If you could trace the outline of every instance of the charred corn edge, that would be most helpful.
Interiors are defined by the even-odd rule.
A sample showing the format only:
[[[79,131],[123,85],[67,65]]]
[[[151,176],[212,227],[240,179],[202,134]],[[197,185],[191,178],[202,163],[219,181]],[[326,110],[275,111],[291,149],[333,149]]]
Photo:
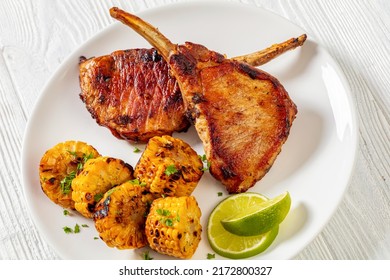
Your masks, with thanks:
[[[51,201],[65,208],[70,208],[74,209],[74,203],[71,197],[72,189],[70,184],[69,188],[69,192],[64,193],[62,189],[62,183],[67,177],[69,182],[73,179],[82,168],[83,164],[92,157],[96,157],[100,156],[99,152],[91,145],[82,141],[68,140],[63,142],[58,143],[46,151],[41,158],[39,166],[39,174],[41,189]],[[66,169],[66,174],[60,174],[62,169]],[[78,153],[81,157],[85,157],[82,155],[87,155],[86,158],[79,159]],[[74,162],[78,164],[76,166],[70,165]],[[53,184],[49,183],[52,179]],[[47,170],[52,167],[51,171]],[[55,173],[52,169],[56,169]],[[69,175],[75,173],[70,177]]]
[[[116,205],[115,201],[123,201],[124,196],[129,197],[138,197],[139,201],[143,206],[138,217],[145,222],[148,208],[149,208],[148,201],[153,199],[149,193],[144,194],[145,190],[143,186],[135,184],[129,181],[124,183],[111,189],[105,193],[103,197],[96,206],[97,209],[94,214],[95,227],[98,232],[101,239],[110,247],[115,247],[118,249],[132,249],[141,248],[147,245],[146,237],[143,229],[139,228],[139,224],[136,220],[131,223],[121,223],[117,221],[117,212],[119,210],[108,206],[111,205]],[[101,207],[103,207],[103,213],[99,213]],[[112,199],[107,203],[108,196]],[[106,215],[102,217],[98,214]]]
[[[157,199],[153,202],[146,223],[146,233],[150,247],[160,253],[182,258],[191,258],[195,252],[199,244],[202,230],[200,220],[201,212],[196,200],[192,195],[188,197],[169,197]],[[192,232],[188,232],[188,228],[191,224],[195,224],[196,235]],[[167,219],[173,220],[168,224],[166,223]]]
[[[79,174],[76,177],[72,182],[72,189],[73,187],[72,198],[75,203],[75,209],[87,218],[92,218],[92,214],[91,210],[97,202],[96,195],[102,195],[110,189],[124,182],[133,178],[133,168],[128,164],[123,161],[123,160],[111,157],[98,157],[87,162],[84,167],[83,171]],[[104,170],[104,174],[108,174],[109,178],[105,178],[102,174]],[[95,185],[91,183],[95,181]]]
[[[191,194],[197,185],[203,173],[203,163],[195,151],[183,140],[166,135],[162,136],[156,136],[150,139],[135,169],[134,176],[141,179],[148,183],[149,190],[157,195],[180,196],[187,196]],[[195,172],[189,172],[189,176],[194,181],[190,182],[186,182],[184,178],[178,178],[178,180],[172,181],[170,177],[171,174],[166,172],[170,166],[174,166],[180,173],[186,164],[187,165],[191,166]],[[183,155],[183,153],[188,160],[188,164],[177,159]],[[159,154],[164,154],[164,157],[160,157]]]

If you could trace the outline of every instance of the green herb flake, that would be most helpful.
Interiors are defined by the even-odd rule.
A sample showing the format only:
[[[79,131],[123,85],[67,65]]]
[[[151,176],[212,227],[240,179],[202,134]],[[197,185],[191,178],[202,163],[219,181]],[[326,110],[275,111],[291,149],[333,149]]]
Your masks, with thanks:
[[[152,260],[154,259],[150,256],[149,251],[146,251],[142,253],[142,258],[145,260]]]
[[[138,147],[134,147],[133,152],[135,153],[139,153],[141,151]]]
[[[80,226],[77,224],[75,224],[75,226],[72,230],[72,228],[67,226],[63,227],[64,232],[68,234],[71,233],[79,233],[80,231]]]
[[[83,154],[83,158],[82,163],[85,164],[86,162],[94,157],[92,151],[91,153],[87,155],[85,154]]]
[[[81,226],[85,228],[89,228],[90,227],[86,224],[82,224]]]
[[[146,183],[142,182],[137,178],[135,179],[129,181],[129,182],[134,185],[138,185],[144,187],[147,185]]]
[[[206,156],[204,153],[203,155],[199,155],[199,159],[200,158],[202,162],[206,162],[207,160]]]
[[[207,259],[211,260],[209,259],[215,259],[215,254],[208,253],[207,255]]]
[[[173,222],[172,219],[168,218],[166,219],[165,220],[165,225],[169,226],[169,227],[173,226]]]
[[[84,165],[88,160],[93,158],[93,153],[87,154],[83,153],[81,159],[78,156],[76,151],[69,151],[68,149],[68,151],[71,155],[75,157],[75,158],[78,162],[77,167],[77,171],[81,171],[83,169]]]
[[[216,193],[218,194],[218,197],[220,197],[224,194],[221,192]]]
[[[164,173],[168,176],[170,176],[177,173],[178,171],[175,165],[170,165],[168,166],[167,166],[165,171]]]
[[[98,202],[103,198],[104,194],[100,193],[96,194],[94,196],[94,201],[97,202]]]
[[[164,216],[170,216],[170,214],[171,214],[169,210],[162,209],[158,209],[156,210],[157,214]]]
[[[202,171],[208,171],[210,169],[211,165],[212,164],[208,161],[207,160],[206,167],[202,168]]]
[[[60,189],[63,194],[69,194],[71,191],[71,185],[72,181],[76,176],[76,171],[72,171],[64,178],[60,181]]]
[[[199,154],[199,158],[203,161],[202,162],[206,164],[206,166],[202,168],[202,171],[208,171],[210,168],[211,164],[207,159],[206,155],[205,154],[201,156]]]
[[[156,213],[164,217],[160,219],[160,222],[165,224],[165,225],[170,227],[173,226],[173,225],[175,221],[180,222],[180,217],[177,213],[175,218],[171,217],[174,215],[168,210],[162,209],[158,209],[157,208]]]
[[[74,233],[79,233],[80,231],[80,226],[77,224],[76,224],[74,229]]]
[[[66,209],[63,210],[63,215],[65,216],[69,216],[70,214],[70,212]]]
[[[64,227],[63,228],[63,229],[66,234],[73,233],[73,229],[67,226],[66,226]]]
[[[100,238],[95,236],[94,239],[94,240],[98,240]]]

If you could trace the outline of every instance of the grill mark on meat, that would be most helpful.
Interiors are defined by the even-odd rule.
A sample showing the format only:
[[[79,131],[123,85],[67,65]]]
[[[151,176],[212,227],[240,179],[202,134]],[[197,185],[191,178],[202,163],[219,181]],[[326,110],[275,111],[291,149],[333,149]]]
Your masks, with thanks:
[[[225,179],[229,179],[234,177],[238,175],[236,174],[235,174],[233,170],[232,171],[229,167],[225,166],[222,166],[221,168],[222,174],[224,178]]]
[[[194,75],[196,72],[196,63],[188,59],[188,58],[181,54],[175,54],[170,57],[171,61],[170,63],[177,65],[177,69],[176,70],[182,75]]]
[[[119,116],[118,119],[117,123],[120,125],[126,125],[132,123],[133,119],[132,117],[127,115],[122,115],[124,116]]]
[[[241,70],[245,73],[249,75],[250,78],[255,79],[258,77],[258,73],[254,68],[249,66],[249,65],[242,63],[238,63],[238,65],[240,69]]]
[[[155,49],[131,49],[133,50],[117,51],[109,55],[86,60],[80,63],[80,83],[81,91],[80,98],[85,104],[87,109],[98,124],[109,128],[114,136],[130,141],[145,142],[150,138],[157,135],[171,135],[176,131],[186,131],[191,123],[186,119],[183,99],[176,79],[170,75],[167,63]]]
[[[203,94],[199,93],[194,93],[193,98],[192,96],[192,101],[194,104],[198,104],[202,102],[206,101],[203,96]]]
[[[152,55],[152,59],[154,62],[158,62],[162,60],[162,56],[158,54],[157,50],[154,50]]]

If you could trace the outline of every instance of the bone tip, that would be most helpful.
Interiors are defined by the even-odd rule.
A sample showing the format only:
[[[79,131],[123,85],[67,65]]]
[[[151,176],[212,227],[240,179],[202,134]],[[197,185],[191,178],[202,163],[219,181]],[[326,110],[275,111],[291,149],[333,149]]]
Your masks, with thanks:
[[[305,34],[300,35],[298,38],[297,38],[300,43],[300,45],[304,45],[303,44],[306,40],[307,39],[307,35]]]
[[[109,11],[111,16],[114,17],[119,13],[117,12],[121,10],[117,7],[111,7]]]

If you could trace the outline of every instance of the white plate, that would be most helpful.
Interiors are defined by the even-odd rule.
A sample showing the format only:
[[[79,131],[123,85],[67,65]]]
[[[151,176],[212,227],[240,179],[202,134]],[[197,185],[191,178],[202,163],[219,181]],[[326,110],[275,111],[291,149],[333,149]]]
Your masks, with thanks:
[[[291,259],[304,248],[321,230],[335,211],[346,189],[353,168],[357,143],[357,124],[350,91],[342,72],[325,50],[312,40],[309,34],[308,40],[302,48],[291,51],[261,68],[279,79],[297,105],[299,112],[294,122],[288,139],[270,172],[250,190],[272,197],[288,190],[292,198],[292,210],[281,225],[279,235],[269,249],[254,258],[263,259]],[[141,259],[140,254],[147,249],[133,250],[119,250],[107,247],[101,240],[93,239],[98,236],[92,221],[75,214],[69,217],[63,215],[62,208],[50,201],[41,191],[38,176],[38,167],[40,159],[46,150],[60,142],[71,139],[84,141],[96,147],[101,154],[120,158],[135,166],[140,154],[133,153],[132,145],[111,135],[108,129],[98,126],[92,118],[79,98],[78,69],[78,58],[82,55],[87,57],[103,55],[119,49],[149,47],[148,43],[129,28],[119,23],[114,23],[80,47],[57,70],[45,87],[28,122],[23,145],[22,170],[25,196],[33,218],[39,230],[63,259]],[[139,15],[153,24],[174,42],[192,41],[202,44],[213,50],[232,56],[253,52],[306,32],[285,19],[267,11],[251,6],[213,2],[189,2],[145,11]],[[209,214],[219,201],[228,196],[223,187],[206,172],[194,193],[201,207],[203,231],[202,241],[192,259],[206,259],[207,253],[213,252],[206,238],[206,225]],[[192,128],[188,133],[182,133],[174,135],[187,141],[200,154],[204,154],[201,142]],[[77,224],[88,224],[90,228],[82,228],[80,234],[65,234],[61,227]],[[152,252],[154,259],[163,259],[167,257]],[[224,195],[220,197],[216,194],[222,191]]]

